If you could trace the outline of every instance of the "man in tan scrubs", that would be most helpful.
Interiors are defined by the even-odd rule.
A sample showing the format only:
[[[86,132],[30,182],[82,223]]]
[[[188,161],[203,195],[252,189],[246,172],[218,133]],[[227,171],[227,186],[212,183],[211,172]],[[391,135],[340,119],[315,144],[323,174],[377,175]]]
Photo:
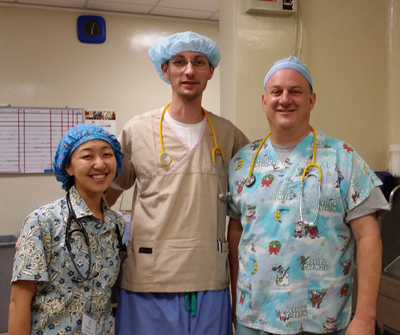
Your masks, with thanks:
[[[149,54],[161,78],[172,86],[172,98],[170,104],[133,118],[125,126],[119,138],[125,158],[122,171],[106,193],[109,204],[113,204],[121,193],[135,185],[132,213],[132,221],[126,259],[123,263],[120,276],[120,292],[116,323],[116,334],[177,335],[192,334],[232,335],[232,330],[227,257],[229,248],[225,238],[227,183],[225,162],[229,162],[235,153],[249,141],[231,122],[202,109],[202,95],[220,60],[219,48],[212,40],[192,32],[184,32],[172,35],[150,49]]]

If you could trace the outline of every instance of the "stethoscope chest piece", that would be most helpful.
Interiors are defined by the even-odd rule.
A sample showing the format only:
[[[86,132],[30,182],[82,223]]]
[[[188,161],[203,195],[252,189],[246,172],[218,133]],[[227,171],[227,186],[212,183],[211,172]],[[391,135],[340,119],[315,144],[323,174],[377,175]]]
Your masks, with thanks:
[[[164,152],[160,154],[160,160],[164,166],[165,164],[166,166],[170,164],[172,160],[170,155],[168,153]]]
[[[248,187],[254,184],[255,180],[256,179],[254,175],[252,174],[253,175],[249,175],[245,180],[245,185]]]

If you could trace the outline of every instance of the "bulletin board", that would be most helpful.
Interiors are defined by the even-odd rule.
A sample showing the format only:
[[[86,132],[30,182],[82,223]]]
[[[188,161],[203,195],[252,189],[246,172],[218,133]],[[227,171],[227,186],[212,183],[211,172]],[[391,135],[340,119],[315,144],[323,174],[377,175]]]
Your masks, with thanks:
[[[78,124],[83,123],[84,117],[84,110],[72,108],[32,108],[10,107],[0,107],[0,173],[41,173],[52,172],[52,162],[57,147],[62,137],[68,129]]]

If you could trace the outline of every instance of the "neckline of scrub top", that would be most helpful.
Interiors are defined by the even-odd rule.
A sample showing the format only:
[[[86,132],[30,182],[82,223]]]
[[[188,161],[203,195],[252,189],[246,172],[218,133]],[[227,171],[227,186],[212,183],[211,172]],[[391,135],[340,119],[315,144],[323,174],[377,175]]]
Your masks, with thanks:
[[[188,152],[182,160],[180,161],[173,167],[168,171],[167,171],[165,175],[169,175],[173,173],[177,170],[188,161],[188,160],[193,154],[198,147],[203,137],[207,122],[203,122],[203,123],[200,135],[193,148],[189,149],[185,146],[189,151]],[[170,127],[174,132],[183,144],[185,144],[183,140],[171,122],[167,119],[166,120],[166,121]]]

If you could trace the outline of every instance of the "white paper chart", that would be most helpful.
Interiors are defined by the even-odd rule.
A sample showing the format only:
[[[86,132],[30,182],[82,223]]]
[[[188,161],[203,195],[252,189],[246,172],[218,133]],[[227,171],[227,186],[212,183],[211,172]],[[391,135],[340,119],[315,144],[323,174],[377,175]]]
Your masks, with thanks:
[[[2,107],[0,110],[0,173],[39,173],[52,172],[52,162],[57,147],[62,137],[68,129],[78,124],[83,123],[83,109],[74,109],[32,108]]]

